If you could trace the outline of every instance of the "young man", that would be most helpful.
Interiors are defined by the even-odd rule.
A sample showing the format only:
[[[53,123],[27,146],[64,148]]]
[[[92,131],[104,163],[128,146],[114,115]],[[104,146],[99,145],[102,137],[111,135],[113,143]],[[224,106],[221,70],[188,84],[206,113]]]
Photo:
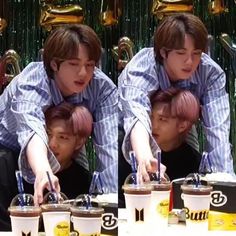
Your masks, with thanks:
[[[201,154],[188,144],[186,142],[187,135],[193,124],[195,124],[199,118],[200,107],[198,99],[189,91],[175,88],[170,88],[164,91],[159,90],[154,93],[151,98],[151,112],[152,136],[161,150],[161,163],[165,166],[167,175],[169,176],[170,180],[185,177],[190,173],[194,173],[198,172],[199,167],[201,160]],[[125,207],[122,185],[124,184],[125,179],[131,172],[131,168],[125,160],[125,159],[120,156],[118,174],[119,172],[119,207]]]
[[[161,22],[156,31],[154,37],[154,48],[145,48],[138,52],[126,66],[119,77],[119,107],[123,115],[123,119],[125,134],[123,145],[123,154],[128,161],[128,152],[132,149],[135,151],[142,174],[145,180],[149,180],[147,171],[156,171],[157,167],[157,163],[156,156],[159,148],[152,136],[151,124],[149,115],[151,110],[150,97],[155,90],[165,90],[171,86],[186,89],[192,92],[200,101],[202,108],[202,122],[207,141],[206,150],[209,154],[214,169],[219,172],[227,172],[234,175],[233,164],[229,140],[230,122],[230,115],[229,98],[226,92],[225,87],[226,80],[224,71],[206,54],[208,33],[204,25],[199,18],[191,14],[184,13],[180,14],[174,14],[166,18]]]
[[[54,154],[60,164],[60,170],[56,174],[60,184],[61,190],[70,199],[75,199],[80,194],[84,194],[89,192],[89,190],[91,179],[91,174],[73,159],[75,157],[80,149],[85,143],[92,131],[92,127],[93,119],[89,111],[85,107],[81,106],[76,107],[68,103],[63,102],[59,105],[48,108],[45,113],[46,125],[46,129],[48,136],[48,144],[50,149]],[[0,205],[0,231],[7,231],[11,230],[11,225],[9,215],[7,210],[14,196],[18,194],[15,172],[18,168],[17,157],[13,155],[9,151],[8,155],[2,156],[0,160]],[[25,193],[34,193],[34,186],[24,181],[24,187]]]
[[[49,188],[49,182],[46,172],[49,171],[52,181],[53,186],[58,192],[60,188],[57,177],[53,174],[60,170],[60,165],[52,152],[48,149],[47,140],[47,135],[44,126],[44,112],[49,105],[59,105],[63,100],[76,105],[81,104],[87,107],[92,114],[94,119],[94,127],[92,136],[97,159],[96,167],[108,192],[117,192],[117,142],[118,112],[117,107],[118,99],[116,86],[101,70],[96,67],[99,61],[101,53],[101,44],[99,38],[91,28],[82,24],[77,24],[58,28],[49,35],[44,45],[43,62],[30,63],[21,73],[14,78],[4,91],[0,98],[0,137],[1,153],[12,151],[19,153],[19,168],[22,170],[23,176],[28,182],[34,183],[35,189],[34,197],[36,203],[42,203],[43,188]]]
[[[201,154],[198,152],[185,141],[187,135],[193,124],[195,124],[199,118],[199,113],[200,107],[197,99],[190,91],[173,88],[166,89],[168,90],[155,92],[151,98],[152,113],[151,111],[152,135],[161,150],[161,162],[166,168],[166,172],[171,180],[179,178],[186,177],[190,173],[194,173],[198,172],[199,167],[201,160]]]

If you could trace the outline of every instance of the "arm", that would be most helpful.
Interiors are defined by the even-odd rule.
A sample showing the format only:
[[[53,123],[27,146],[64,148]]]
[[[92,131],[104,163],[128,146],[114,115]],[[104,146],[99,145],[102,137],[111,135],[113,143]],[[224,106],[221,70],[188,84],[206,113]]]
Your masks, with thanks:
[[[141,168],[144,179],[147,179],[147,171],[152,169],[155,172],[157,162],[153,160],[159,148],[152,137],[151,124],[149,115],[151,108],[149,97],[151,93],[159,88],[159,84],[156,65],[152,49],[144,49],[139,52],[128,64],[119,77],[119,104],[123,116],[124,128],[126,133],[124,139],[122,148],[125,158],[129,163],[129,151],[134,150],[139,164]]]
[[[26,155],[28,159],[29,164],[31,167],[35,175],[34,190],[34,199],[35,203],[41,203],[43,199],[43,190],[46,188],[50,190],[49,182],[48,180],[47,171],[48,171],[51,178],[52,184],[55,191],[59,192],[60,190],[58,179],[55,175],[53,175],[47,156],[47,147],[42,140],[36,133],[31,139],[28,144],[26,150]]]
[[[34,64],[28,66],[19,76],[11,102],[11,107],[10,111],[12,120],[8,123],[15,122],[14,130],[10,131],[16,133],[16,137],[21,149],[19,159],[19,167],[22,171],[23,176],[27,181],[33,183],[35,180],[35,199],[36,203],[40,203],[42,199],[42,193],[44,188],[49,184],[45,177],[46,173],[42,174],[42,172],[47,170],[52,173],[49,163],[55,173],[60,167],[56,159],[47,147],[47,135],[45,129],[44,115],[43,111],[51,102],[50,92],[48,86],[48,82],[41,71],[45,71],[41,68],[39,68]],[[58,184],[56,179],[53,175],[52,177],[55,189],[59,189],[57,185]]]
[[[233,162],[231,154],[231,146],[229,142],[230,122],[230,112],[229,99],[228,95],[225,90],[225,86],[226,80],[225,74],[218,65],[214,67],[212,67],[208,74],[206,82],[206,89],[203,96],[202,103],[203,103],[202,110],[203,126],[207,141],[207,150],[213,166],[215,172],[223,172],[234,173],[233,166]]]

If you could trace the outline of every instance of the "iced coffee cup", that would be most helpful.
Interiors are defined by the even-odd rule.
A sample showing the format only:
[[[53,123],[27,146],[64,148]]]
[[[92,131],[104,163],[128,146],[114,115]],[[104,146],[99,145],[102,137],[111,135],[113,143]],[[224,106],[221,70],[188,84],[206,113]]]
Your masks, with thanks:
[[[98,203],[94,203],[89,195],[79,195],[75,200],[72,207],[71,208],[71,212],[72,214],[71,219],[73,226],[74,231],[76,231],[79,235],[83,236],[84,235],[100,235],[101,233],[102,219],[102,214],[104,213],[104,209],[96,206],[94,205]]]
[[[64,201],[69,199],[62,193],[50,192],[45,195],[43,202],[41,206],[44,225],[45,231],[46,236],[65,235],[67,235],[66,236],[70,234],[70,206],[72,206],[68,203],[64,203]]]
[[[149,229],[150,217],[151,192],[152,188],[151,185],[145,184],[137,184],[137,174],[135,173],[131,173],[126,179],[124,184],[122,188],[123,188],[124,192],[127,215],[128,230],[131,236],[132,235],[145,235]]]
[[[207,181],[204,180],[202,175],[196,174],[189,174],[185,179],[183,185],[181,185],[182,193],[181,197],[182,197],[184,204],[186,215],[186,225],[188,229],[193,230],[195,229],[199,231],[207,231],[208,229],[208,216],[210,207],[211,197],[211,192],[213,188],[213,187],[209,185]]]
[[[158,175],[158,173],[149,173],[150,181],[150,183],[148,183],[152,186],[151,199],[151,209],[150,211],[152,216],[151,221],[151,226],[150,228],[154,230],[155,233],[160,232],[162,232],[166,230],[168,226],[168,221],[169,209],[170,199],[171,183],[169,178],[166,173],[162,176]]]
[[[31,194],[26,194],[22,193],[24,194],[19,194],[13,198],[9,208],[8,208],[10,215],[12,231],[14,236],[20,236],[25,235],[38,236],[39,219],[40,217],[41,211],[40,207],[38,207],[34,206],[34,202],[33,197]]]

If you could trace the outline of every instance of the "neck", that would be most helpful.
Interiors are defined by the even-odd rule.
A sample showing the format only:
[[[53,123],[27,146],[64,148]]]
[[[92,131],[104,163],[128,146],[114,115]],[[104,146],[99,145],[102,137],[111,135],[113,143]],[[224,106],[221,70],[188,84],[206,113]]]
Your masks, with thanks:
[[[158,144],[161,150],[165,152],[167,152],[177,149],[183,142],[184,141],[183,138],[179,138],[175,140],[174,140],[171,142],[166,143]]]

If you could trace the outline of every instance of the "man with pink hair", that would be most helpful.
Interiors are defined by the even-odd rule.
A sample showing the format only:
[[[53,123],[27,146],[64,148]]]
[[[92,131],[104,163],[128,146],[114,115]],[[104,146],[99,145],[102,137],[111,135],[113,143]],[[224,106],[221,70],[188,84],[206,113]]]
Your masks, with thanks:
[[[150,100],[152,108],[151,116],[152,130],[152,135],[161,150],[161,163],[167,167],[166,172],[171,180],[178,178],[185,177],[190,173],[197,172],[201,161],[201,155],[192,147],[186,143],[186,137],[193,124],[194,124],[199,120],[200,107],[198,99],[189,91],[175,88],[170,88],[164,91],[159,91],[153,94]]]

